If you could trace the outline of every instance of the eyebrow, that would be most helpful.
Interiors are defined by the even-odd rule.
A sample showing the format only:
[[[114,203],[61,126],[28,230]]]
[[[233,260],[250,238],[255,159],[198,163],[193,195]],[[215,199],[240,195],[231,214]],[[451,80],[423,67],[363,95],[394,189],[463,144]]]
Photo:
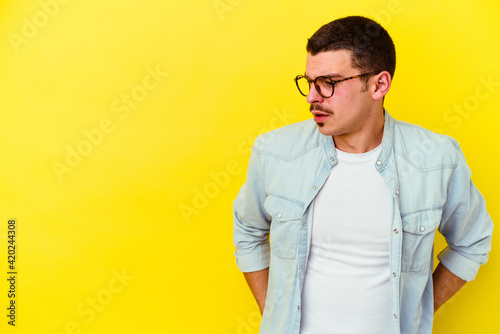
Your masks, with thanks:
[[[343,76],[341,74],[337,73],[329,73],[325,74],[319,75],[322,76],[330,78],[343,78]],[[304,71],[304,75],[308,77],[306,73]]]
[[[332,78],[342,78],[343,76],[337,73],[328,73],[324,75],[322,76],[324,76]]]

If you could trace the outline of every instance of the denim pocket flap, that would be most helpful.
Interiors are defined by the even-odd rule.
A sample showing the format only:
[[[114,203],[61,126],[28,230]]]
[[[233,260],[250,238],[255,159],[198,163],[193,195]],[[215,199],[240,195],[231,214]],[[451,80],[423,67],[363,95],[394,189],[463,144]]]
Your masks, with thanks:
[[[297,252],[300,223],[302,218],[303,206],[296,202],[276,196],[267,196],[264,206],[272,219],[270,231],[270,242],[272,251],[278,258],[287,259],[295,259]]]
[[[265,202],[265,207],[268,212],[272,217],[273,221],[277,221],[284,222],[294,220],[300,220],[302,216],[303,208],[301,204],[285,199],[278,197],[272,196],[268,196]]]
[[[402,272],[417,272],[429,268],[432,262],[434,237],[436,228],[438,227],[441,219],[442,210],[427,210],[411,214],[402,218],[403,238],[402,261]]]
[[[439,225],[441,217],[441,210],[429,210],[426,211],[415,213],[402,218],[402,223],[403,231],[410,233],[424,235],[434,231]]]

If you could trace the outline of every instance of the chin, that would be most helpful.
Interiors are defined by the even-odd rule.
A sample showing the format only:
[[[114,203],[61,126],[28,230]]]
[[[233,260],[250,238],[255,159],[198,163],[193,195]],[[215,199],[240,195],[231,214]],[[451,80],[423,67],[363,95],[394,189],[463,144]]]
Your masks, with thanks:
[[[316,123],[318,127],[319,132],[324,135],[327,136],[332,136],[337,135],[336,131],[330,127],[325,126],[325,124],[323,123]]]

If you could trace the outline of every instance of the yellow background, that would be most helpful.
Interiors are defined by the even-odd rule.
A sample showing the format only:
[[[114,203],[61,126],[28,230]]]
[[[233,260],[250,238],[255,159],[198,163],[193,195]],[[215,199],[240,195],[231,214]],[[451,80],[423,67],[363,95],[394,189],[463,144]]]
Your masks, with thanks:
[[[0,333],[258,333],[257,307],[234,261],[232,241],[232,202],[244,181],[250,146],[259,133],[311,117],[305,99],[298,94],[292,79],[304,71],[306,40],[323,24],[345,15],[364,15],[378,20],[390,32],[397,49],[397,69],[385,106],[392,116],[453,136],[459,141],[473,173],[473,180],[483,194],[494,222],[499,222],[498,129],[500,122],[499,1],[421,1],[393,0],[369,1],[268,1],[261,0],[151,1],[15,0],[0,2],[0,241],[1,277],[7,277],[7,219],[17,219],[17,327],[7,326],[7,279],[0,282]],[[498,240],[494,239],[489,262],[455,299],[444,306],[435,319],[435,333],[498,333],[500,328]],[[66,161],[69,150],[85,152],[80,161],[74,156],[71,169]],[[436,238],[436,251],[445,247],[444,239]],[[156,82],[149,73],[153,69],[162,73]],[[58,177],[54,165],[68,167]],[[127,108],[123,99],[136,94]],[[84,133],[95,135],[92,146]]]

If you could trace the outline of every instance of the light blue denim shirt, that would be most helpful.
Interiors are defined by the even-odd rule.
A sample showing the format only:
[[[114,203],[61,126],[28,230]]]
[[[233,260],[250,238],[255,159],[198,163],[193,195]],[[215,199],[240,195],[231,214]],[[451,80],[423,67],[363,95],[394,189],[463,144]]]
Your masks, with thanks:
[[[381,175],[392,192],[394,204],[390,234],[390,276],[392,303],[393,333],[424,334],[432,332],[433,314],[433,288],[432,281],[434,236],[437,227],[449,244],[438,256],[441,263],[456,275],[467,281],[473,280],[480,265],[487,261],[491,245],[493,225],[485,206],[484,198],[471,182],[471,172],[456,141],[450,137],[436,134],[418,126],[395,120],[385,111],[385,119],[382,150],[374,167]],[[337,162],[336,151],[332,137],[323,135],[318,131],[316,123],[311,119],[283,127],[259,136],[253,146],[247,173],[247,179],[234,202],[234,240],[236,263],[242,272],[258,271],[270,267],[267,296],[260,333],[299,333],[301,314],[301,296],[311,242],[313,207],[313,201]]]

